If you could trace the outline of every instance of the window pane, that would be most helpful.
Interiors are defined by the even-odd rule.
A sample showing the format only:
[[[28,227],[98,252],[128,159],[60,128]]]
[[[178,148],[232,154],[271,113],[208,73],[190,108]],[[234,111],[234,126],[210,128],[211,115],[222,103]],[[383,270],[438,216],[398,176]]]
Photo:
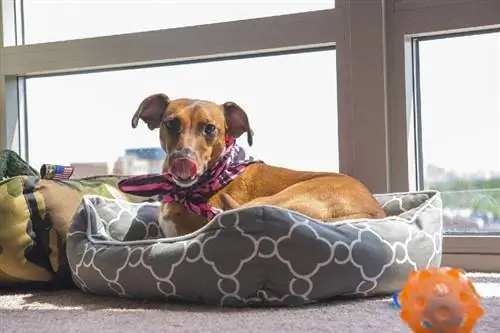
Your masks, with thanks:
[[[335,50],[182,65],[27,79],[27,109],[29,156],[29,163],[38,170],[42,164],[63,164],[80,163],[75,166],[75,176],[113,172],[112,165],[130,149],[159,148],[158,132],[149,130],[142,121],[136,129],[132,129],[130,123],[133,114],[141,101],[151,93],[164,92],[172,99],[186,97],[209,100],[219,103],[234,101],[246,110],[255,133],[254,144],[249,150],[252,154],[270,164],[306,170],[338,171],[338,151],[336,93],[336,67]],[[137,151],[131,151],[115,172],[129,174],[160,171],[162,155],[154,151],[144,151],[140,160],[129,161]],[[245,134],[237,141],[247,148]],[[147,158],[154,166],[148,169]]]
[[[77,0],[25,0],[23,8],[25,27],[25,40],[27,44],[66,40],[164,29],[197,25],[287,14],[334,8],[334,0],[274,0],[270,2],[263,0],[236,0],[226,1],[200,0],[155,0]]]
[[[419,41],[422,139],[422,156],[425,188],[432,188],[444,191],[443,196],[445,207],[445,229],[450,232],[500,232],[500,33],[483,34],[424,41]]]

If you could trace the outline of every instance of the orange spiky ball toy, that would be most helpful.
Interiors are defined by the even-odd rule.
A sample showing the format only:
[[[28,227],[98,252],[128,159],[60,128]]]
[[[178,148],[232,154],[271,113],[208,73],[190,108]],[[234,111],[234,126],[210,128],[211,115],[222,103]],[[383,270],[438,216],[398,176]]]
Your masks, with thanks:
[[[406,284],[398,296],[398,300],[401,311],[399,317],[416,333],[438,332],[443,333],[471,333],[477,321],[485,313],[480,304],[480,297],[470,280],[465,276],[464,271],[455,268],[441,267],[411,272]]]

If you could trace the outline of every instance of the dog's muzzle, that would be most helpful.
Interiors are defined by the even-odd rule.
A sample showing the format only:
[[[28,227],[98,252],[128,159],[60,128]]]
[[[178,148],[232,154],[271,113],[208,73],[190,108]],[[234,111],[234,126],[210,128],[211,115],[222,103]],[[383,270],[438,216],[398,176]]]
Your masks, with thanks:
[[[195,154],[192,150],[188,149],[182,149],[171,153],[170,158],[169,169],[169,173],[176,178],[183,181],[187,181],[192,179],[197,176],[198,169],[198,165],[195,159]]]

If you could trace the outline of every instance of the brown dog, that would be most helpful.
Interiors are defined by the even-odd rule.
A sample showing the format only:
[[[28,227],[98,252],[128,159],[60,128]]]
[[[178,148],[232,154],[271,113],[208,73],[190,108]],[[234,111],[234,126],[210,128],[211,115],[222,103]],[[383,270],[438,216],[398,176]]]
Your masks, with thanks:
[[[249,145],[252,145],[252,132],[246,112],[234,102],[227,102],[221,105],[206,101],[182,98],[171,101],[165,94],[156,94],[148,97],[141,103],[132,120],[132,128],[136,127],[140,118],[152,130],[160,128],[159,134],[161,146],[167,154],[163,167],[163,172],[173,184],[168,189],[175,187],[186,193],[195,192],[211,177],[223,177],[220,172],[225,172],[227,182],[222,185],[214,181],[219,187],[204,186],[210,189],[204,199],[206,206],[226,209],[259,204],[273,205],[299,212],[316,219],[326,222],[360,218],[379,218],[386,217],[384,211],[365,186],[352,177],[338,173],[316,172],[303,172],[272,166],[256,161],[248,161],[233,168],[226,157],[236,151],[230,138],[237,138],[246,132]],[[160,225],[166,237],[188,234],[204,226],[212,215],[200,214],[198,209],[188,209],[184,200],[166,200],[161,207]],[[226,171],[213,170],[222,168]]]

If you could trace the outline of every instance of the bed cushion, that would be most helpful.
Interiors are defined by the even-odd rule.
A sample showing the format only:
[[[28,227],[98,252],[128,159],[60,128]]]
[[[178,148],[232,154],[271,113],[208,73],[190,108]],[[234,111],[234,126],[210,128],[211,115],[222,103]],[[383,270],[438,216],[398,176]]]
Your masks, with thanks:
[[[390,217],[376,220],[361,219],[329,224],[316,221],[299,213],[272,206],[258,206],[228,211],[217,216],[206,226],[194,233],[177,238],[162,238],[157,219],[159,203],[135,203],[93,195],[84,196],[79,209],[73,220],[67,242],[67,255],[74,282],[85,292],[142,299],[182,300],[227,306],[262,305],[301,305],[340,296],[361,297],[388,294],[399,290],[406,280],[410,271],[440,266],[442,249],[442,202],[439,192],[394,193],[375,196]]]

